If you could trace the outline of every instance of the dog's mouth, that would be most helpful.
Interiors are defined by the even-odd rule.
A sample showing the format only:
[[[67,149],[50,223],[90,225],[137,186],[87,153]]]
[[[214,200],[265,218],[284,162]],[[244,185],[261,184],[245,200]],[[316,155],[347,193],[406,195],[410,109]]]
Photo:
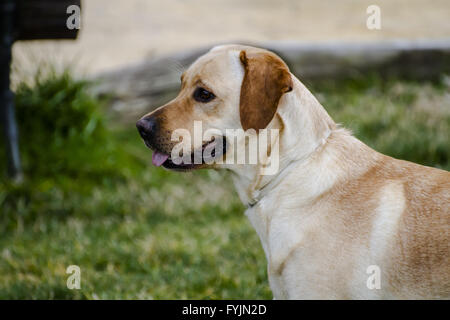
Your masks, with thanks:
[[[146,143],[147,147],[153,150],[152,161],[153,165],[158,166],[156,167],[162,166],[167,169],[170,169],[180,171],[186,171],[195,169],[203,167],[208,164],[212,163],[216,159],[221,156],[225,154],[226,150],[226,138],[222,136],[221,139],[216,139],[214,136],[213,139],[208,142],[204,143],[200,149],[193,152],[189,155],[189,161],[184,161],[185,157],[181,157],[177,159],[176,164],[170,155],[162,152],[153,148]],[[205,157],[205,151],[208,151],[208,157]],[[220,142],[223,144],[220,147]],[[198,155],[196,158],[196,154]]]

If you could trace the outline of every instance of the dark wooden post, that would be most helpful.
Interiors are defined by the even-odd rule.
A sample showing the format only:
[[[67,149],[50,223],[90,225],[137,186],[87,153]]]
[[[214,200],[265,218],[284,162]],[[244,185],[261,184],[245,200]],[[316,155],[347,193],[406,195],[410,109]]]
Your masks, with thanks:
[[[72,5],[81,6],[80,0],[0,0],[0,117],[5,138],[6,152],[8,159],[8,175],[15,180],[21,180],[22,176],[21,165],[19,153],[18,132],[15,120],[14,107],[14,96],[10,89],[10,68],[12,56],[12,46],[15,40],[56,39],[76,39],[78,32],[78,28],[70,29],[66,26],[68,17],[67,8]]]
[[[5,139],[6,152],[8,159],[8,173],[10,177],[16,180],[21,180],[22,176],[21,171],[21,167],[18,144],[18,135],[14,112],[14,96],[10,89],[10,77],[11,51],[14,40],[14,22],[15,2],[12,0],[3,0],[0,5],[0,34],[1,38],[0,57],[0,88],[1,118]]]

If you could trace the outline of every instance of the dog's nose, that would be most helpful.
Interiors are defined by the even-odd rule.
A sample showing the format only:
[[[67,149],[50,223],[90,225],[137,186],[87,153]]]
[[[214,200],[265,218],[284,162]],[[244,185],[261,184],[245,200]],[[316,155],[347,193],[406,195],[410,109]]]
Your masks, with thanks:
[[[156,124],[156,120],[152,117],[146,117],[148,118],[143,118],[138,121],[137,120],[136,126],[140,134],[143,139],[148,139],[151,135],[155,133]]]

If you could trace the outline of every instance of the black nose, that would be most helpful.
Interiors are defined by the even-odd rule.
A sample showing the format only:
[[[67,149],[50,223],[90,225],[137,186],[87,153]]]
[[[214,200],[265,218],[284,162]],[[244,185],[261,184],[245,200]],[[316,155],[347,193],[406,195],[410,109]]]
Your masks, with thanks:
[[[149,139],[155,132],[157,123],[155,119],[152,117],[146,117],[148,118],[143,118],[138,121],[137,120],[136,126],[142,138],[145,140]]]

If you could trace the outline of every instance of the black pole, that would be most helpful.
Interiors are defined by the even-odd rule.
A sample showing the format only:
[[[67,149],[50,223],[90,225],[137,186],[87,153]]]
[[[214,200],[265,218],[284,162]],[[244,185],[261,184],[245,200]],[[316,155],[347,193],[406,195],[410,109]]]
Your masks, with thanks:
[[[14,24],[15,4],[14,0],[4,0],[0,2],[0,54],[0,118],[3,128],[5,139],[6,152],[8,160],[8,175],[15,180],[22,180],[22,175],[18,143],[18,133],[15,119],[14,104],[14,96],[10,89],[10,68],[12,56],[12,47],[14,40]]]

